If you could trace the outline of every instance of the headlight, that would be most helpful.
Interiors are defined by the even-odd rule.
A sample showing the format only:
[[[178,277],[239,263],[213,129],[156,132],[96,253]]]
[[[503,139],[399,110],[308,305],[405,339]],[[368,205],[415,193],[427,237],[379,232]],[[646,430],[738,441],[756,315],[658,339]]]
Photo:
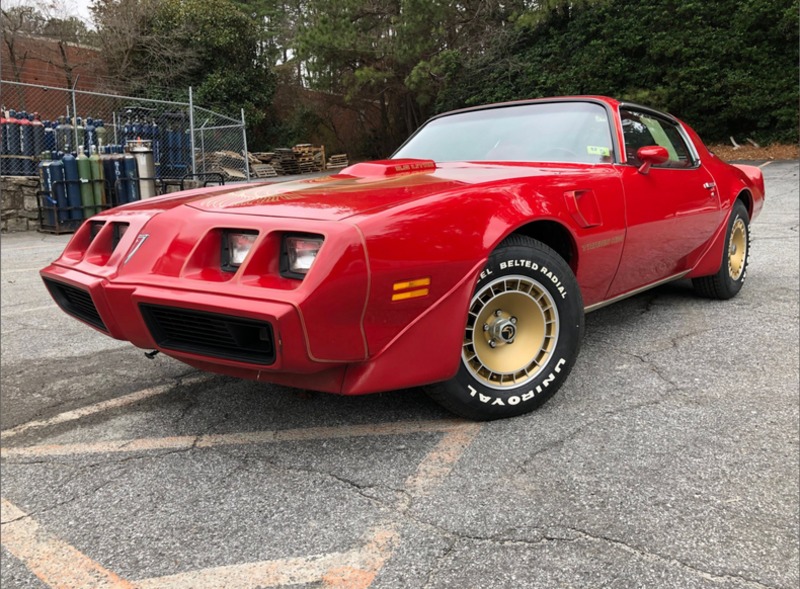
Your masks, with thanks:
[[[290,277],[301,278],[305,276],[312,265],[324,241],[322,237],[313,235],[303,236],[294,235],[284,237],[285,275]]]
[[[258,233],[254,231],[234,230],[227,230],[223,231],[221,264],[223,270],[232,272],[236,271],[246,258],[256,240]]]
[[[113,227],[112,246],[112,251],[115,250],[128,228],[130,226],[126,223],[114,223]]]

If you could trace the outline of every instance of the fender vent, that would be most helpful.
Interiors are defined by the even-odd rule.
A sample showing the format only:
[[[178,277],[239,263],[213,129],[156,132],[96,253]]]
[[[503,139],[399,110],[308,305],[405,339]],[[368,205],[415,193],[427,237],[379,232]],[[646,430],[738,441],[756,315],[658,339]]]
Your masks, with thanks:
[[[272,326],[267,322],[238,317],[179,308],[140,304],[140,311],[154,339],[159,347],[201,355],[264,365],[272,364],[275,359]]]
[[[70,285],[45,278],[44,282],[51,295],[62,310],[68,314],[93,326],[105,332],[108,331],[97,310],[89,293],[84,290]]]

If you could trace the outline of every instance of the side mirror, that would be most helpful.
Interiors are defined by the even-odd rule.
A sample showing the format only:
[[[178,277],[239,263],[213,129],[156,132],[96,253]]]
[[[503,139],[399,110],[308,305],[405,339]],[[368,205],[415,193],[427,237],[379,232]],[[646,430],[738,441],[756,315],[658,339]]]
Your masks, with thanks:
[[[640,148],[637,152],[637,157],[642,163],[638,170],[641,174],[647,174],[651,166],[655,164],[661,164],[669,160],[669,154],[666,148],[659,146],[647,146]]]

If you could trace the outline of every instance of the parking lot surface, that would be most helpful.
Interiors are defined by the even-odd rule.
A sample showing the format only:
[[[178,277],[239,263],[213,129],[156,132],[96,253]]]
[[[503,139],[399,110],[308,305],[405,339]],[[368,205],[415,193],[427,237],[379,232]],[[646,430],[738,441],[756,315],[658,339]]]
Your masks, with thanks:
[[[161,354],[151,361],[140,350],[102,335],[57,310],[36,271],[57,256],[70,237],[29,233],[2,235],[2,437],[2,560],[0,580],[4,589],[54,587],[229,589],[278,587],[399,588],[798,588],[800,509],[798,282],[798,163],[774,162],[764,166],[768,195],[763,213],[752,225],[753,244],[747,282],[739,297],[725,303],[695,297],[686,281],[668,285],[588,315],[586,335],[578,362],[562,390],[540,410],[520,418],[481,424],[454,419],[416,389],[355,398],[338,397],[200,373]]]

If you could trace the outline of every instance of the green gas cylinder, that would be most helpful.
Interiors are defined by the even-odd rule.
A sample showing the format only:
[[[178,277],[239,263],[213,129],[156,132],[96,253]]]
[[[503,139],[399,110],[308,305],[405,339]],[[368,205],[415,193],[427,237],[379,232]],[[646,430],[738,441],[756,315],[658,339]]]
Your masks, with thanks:
[[[92,154],[89,158],[90,162],[93,196],[93,201],[96,206],[96,212],[98,213],[105,209],[102,208],[106,203],[104,175],[102,162],[97,152],[97,148],[92,145]]]
[[[81,202],[84,213],[84,219],[95,214],[93,191],[91,182],[91,177],[92,179],[90,160],[85,154],[83,148],[79,146],[79,154],[77,158],[78,173],[80,180],[80,186]]]

